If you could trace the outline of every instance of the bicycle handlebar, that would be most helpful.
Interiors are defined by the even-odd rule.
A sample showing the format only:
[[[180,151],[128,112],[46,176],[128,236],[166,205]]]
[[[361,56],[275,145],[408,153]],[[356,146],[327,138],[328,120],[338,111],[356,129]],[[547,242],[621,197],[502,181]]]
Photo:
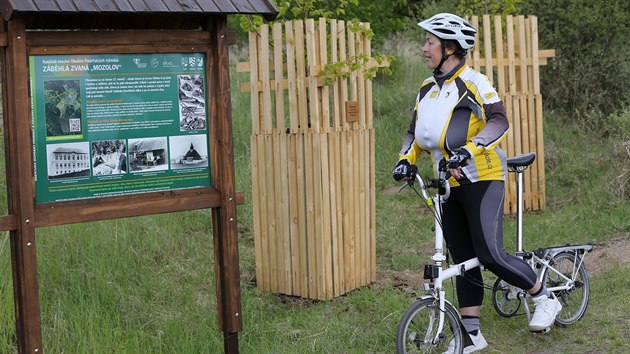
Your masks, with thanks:
[[[413,187],[414,180],[418,182],[420,192],[418,193],[424,201],[428,202],[432,200],[432,198],[428,191],[430,189],[437,189],[436,195],[441,203],[445,202],[450,196],[450,185],[447,180],[451,177],[446,166],[445,160],[440,162],[437,179],[429,179],[428,182],[418,173],[415,174],[415,178],[411,178],[407,179],[407,183],[402,186],[399,191],[403,189],[407,186]]]

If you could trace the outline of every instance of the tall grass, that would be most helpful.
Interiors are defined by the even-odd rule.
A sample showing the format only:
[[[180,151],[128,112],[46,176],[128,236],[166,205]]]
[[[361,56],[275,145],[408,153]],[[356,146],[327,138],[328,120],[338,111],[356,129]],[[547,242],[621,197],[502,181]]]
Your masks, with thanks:
[[[37,229],[37,240],[40,300],[45,353],[216,353],[223,351],[222,336],[217,327],[214,263],[210,210],[204,210]],[[249,138],[250,132],[249,95],[237,91],[245,76],[232,72],[232,84],[236,185],[245,195],[245,204],[238,207],[240,264],[241,268],[244,329],[238,337],[242,353],[393,353],[396,324],[402,313],[419,291],[394,287],[391,279],[380,279],[378,284],[361,288],[332,301],[311,301],[264,293],[255,287],[255,257],[253,248]],[[600,246],[612,240],[630,237],[630,205],[627,194],[616,194],[611,182],[620,175],[618,147],[622,140],[602,140],[594,132],[583,132],[557,122],[549,112],[546,116],[547,209],[525,216],[526,245],[531,248],[549,245],[590,242]],[[401,139],[407,128],[419,82],[429,75],[416,48],[399,55],[399,69],[394,77],[377,79],[374,86],[377,193],[377,267],[379,271],[419,271],[432,251],[432,220],[411,192],[394,193],[398,186],[391,178],[391,168],[396,161]],[[487,297],[483,312],[482,326],[493,351],[504,353],[542,352],[629,352],[627,320],[622,309],[630,305],[627,267],[603,272],[592,278],[592,299],[586,317],[577,324],[564,329],[557,328],[547,335],[529,335],[523,316],[505,320],[494,313]],[[0,237],[0,353],[16,352],[16,347],[9,237],[6,233]],[[507,246],[513,247],[514,220],[507,216],[505,226]],[[421,167],[428,172],[428,160],[425,156]],[[407,48],[398,43],[394,48]]]

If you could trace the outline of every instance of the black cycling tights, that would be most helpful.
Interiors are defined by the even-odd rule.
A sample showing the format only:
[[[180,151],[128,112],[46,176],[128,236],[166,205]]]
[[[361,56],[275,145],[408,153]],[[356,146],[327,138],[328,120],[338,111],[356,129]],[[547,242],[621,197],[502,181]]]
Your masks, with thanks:
[[[504,248],[502,222],[503,215],[504,181],[483,181],[452,188],[450,198],[443,206],[444,235],[454,263],[460,263],[477,256],[483,266],[507,282],[522,289],[529,290],[536,284],[536,275],[529,265],[521,259],[507,253]],[[460,307],[480,306],[483,300],[484,290],[481,284],[482,278],[481,271],[479,267],[466,272],[466,276],[458,276],[456,282],[458,299]]]

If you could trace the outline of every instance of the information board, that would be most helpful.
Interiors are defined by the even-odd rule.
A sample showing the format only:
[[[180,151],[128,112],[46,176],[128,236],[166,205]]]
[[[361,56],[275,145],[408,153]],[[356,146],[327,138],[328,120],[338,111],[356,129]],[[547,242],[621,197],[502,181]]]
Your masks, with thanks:
[[[29,56],[33,130],[36,203],[54,202],[198,187],[211,186],[209,159],[207,96],[204,53],[171,53],[166,54],[121,54]]]

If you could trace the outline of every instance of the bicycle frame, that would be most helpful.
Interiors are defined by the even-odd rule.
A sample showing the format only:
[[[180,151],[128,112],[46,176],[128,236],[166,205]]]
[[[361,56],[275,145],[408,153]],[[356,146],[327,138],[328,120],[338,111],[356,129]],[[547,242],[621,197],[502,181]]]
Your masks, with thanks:
[[[416,173],[416,179],[419,185],[421,196],[433,210],[435,217],[435,243],[434,248],[435,252],[431,259],[435,262],[433,266],[429,266],[431,271],[431,280],[433,287],[431,290],[428,283],[424,283],[426,291],[431,291],[428,295],[438,300],[439,304],[439,319],[437,332],[434,342],[439,340],[439,334],[443,330],[446,299],[446,293],[443,287],[443,282],[448,279],[462,274],[467,270],[482,266],[476,257],[461,263],[452,265],[445,269],[443,269],[442,263],[447,260],[444,251],[444,243],[443,230],[441,224],[441,206],[448,198],[450,194],[450,187],[447,180],[445,172],[441,171],[438,174],[437,183],[442,185],[437,186],[438,192],[431,197],[427,191],[428,187],[422,177]],[[464,329],[464,342],[470,342],[470,338]],[[444,191],[443,195],[439,192],[442,187]],[[427,270],[425,266],[425,279]]]
[[[541,248],[533,252],[523,252],[523,174],[526,168],[533,162],[533,157],[531,160],[515,161],[509,164],[509,170],[517,174],[517,223],[516,242],[517,248],[516,255],[522,257],[537,273],[538,279],[543,282],[547,272],[552,272],[565,281],[560,285],[547,288],[551,292],[569,290],[574,286],[574,282],[577,272],[583,261],[582,254],[592,251],[592,245],[570,245],[555,247]],[[438,300],[440,309],[438,333],[442,332],[444,321],[444,314],[446,301],[446,293],[443,286],[444,281],[453,277],[462,275],[465,271],[482,266],[477,257],[452,265],[444,269],[443,264],[446,259],[444,248],[444,240],[441,216],[442,218],[441,208],[450,195],[450,188],[444,171],[439,171],[437,181],[431,180],[432,185],[428,186],[420,175],[416,174],[415,179],[418,183],[421,196],[433,210],[435,217],[435,239],[434,254],[431,258],[435,264],[425,266],[425,279],[430,280],[430,283],[425,283],[423,289],[430,292],[422,298],[432,297]],[[550,262],[553,257],[562,252],[574,252],[579,263],[574,264],[574,268],[570,278],[555,268]],[[525,304],[528,322],[531,320],[529,308],[526,300],[529,295],[526,290],[510,286],[510,291],[514,298],[519,299]],[[430,196],[427,188],[438,188],[438,192]],[[532,157],[527,154],[519,156],[519,158]],[[444,193],[439,193],[441,188]]]
[[[582,245],[570,245],[555,247],[540,248],[532,252],[524,252],[523,247],[523,176],[524,172],[533,161],[533,159],[528,162],[508,164],[509,170],[517,174],[517,215],[516,250],[516,255],[526,260],[533,269],[537,271],[538,280],[543,282],[547,272],[552,272],[564,280],[563,285],[552,287],[548,287],[547,290],[553,292],[572,289],[578,269],[583,264],[583,254],[592,250],[592,245],[588,244]],[[572,273],[570,278],[566,276],[551,265],[550,260],[557,254],[562,252],[573,252],[576,259],[579,259],[580,264],[574,264]],[[528,295],[526,291],[510,285],[510,292],[516,298],[520,298],[526,309],[528,323],[531,321],[529,307],[526,298]]]

